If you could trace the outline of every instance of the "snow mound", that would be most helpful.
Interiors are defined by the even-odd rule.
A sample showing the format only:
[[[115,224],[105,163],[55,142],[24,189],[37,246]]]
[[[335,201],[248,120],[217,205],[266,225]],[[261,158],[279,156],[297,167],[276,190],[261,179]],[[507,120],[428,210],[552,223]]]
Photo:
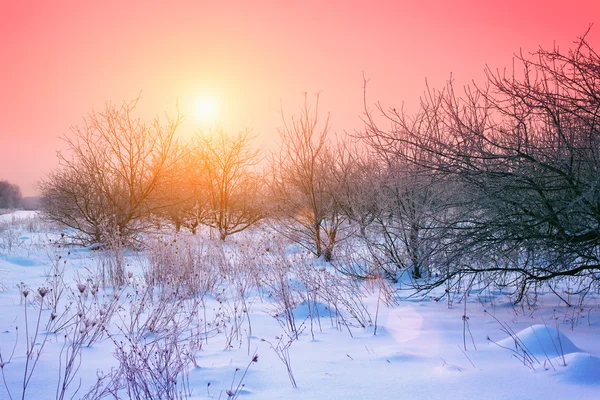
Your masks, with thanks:
[[[498,342],[502,346],[514,349],[520,353],[526,352],[537,357],[548,358],[553,358],[558,357],[564,354],[574,353],[580,351],[568,337],[553,327],[545,325],[533,325],[517,333],[515,338],[510,336]]]
[[[556,365],[560,365],[556,368],[558,377],[572,383],[590,385],[600,385],[600,358],[587,353],[577,352],[565,355],[564,360],[566,363],[566,367],[563,366],[563,361],[562,357],[551,360]]]
[[[312,315],[312,318],[336,316],[335,310],[332,309],[327,305],[321,302],[309,302],[305,300],[296,306],[293,311],[293,314],[296,319],[302,320],[308,318]]]
[[[352,333],[357,337],[364,338],[368,338],[389,337],[390,333],[386,327],[381,325],[377,325],[375,332],[375,326],[376,325],[372,324],[360,330],[356,330],[358,331]]]

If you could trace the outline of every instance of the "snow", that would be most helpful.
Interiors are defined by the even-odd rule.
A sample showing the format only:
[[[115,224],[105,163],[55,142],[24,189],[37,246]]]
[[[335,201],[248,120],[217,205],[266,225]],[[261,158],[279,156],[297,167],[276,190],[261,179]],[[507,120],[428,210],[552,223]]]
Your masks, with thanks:
[[[238,289],[225,285],[235,278],[231,270],[228,278],[220,277],[221,284],[196,305],[197,315],[190,326],[208,332],[208,338],[203,336],[201,349],[196,349],[189,358],[188,383],[193,399],[228,399],[226,391],[231,389],[237,399],[515,399],[598,398],[600,391],[600,318],[597,293],[590,293],[575,306],[567,307],[553,293],[539,292],[537,304],[513,306],[502,293],[490,291],[471,291],[467,298],[459,294],[453,302],[434,301],[442,296],[443,290],[423,299],[405,299],[400,291],[388,305],[382,302],[376,286],[364,281],[361,300],[372,321],[365,328],[342,307],[335,309],[322,298],[313,303],[299,299],[292,313],[300,334],[288,347],[290,367],[298,387],[293,389],[286,367],[275,350],[289,340],[289,331],[282,316],[279,304],[271,289],[247,286],[244,304],[236,295]],[[86,304],[87,318],[97,318],[112,300],[118,302],[118,310],[108,326],[112,339],[106,335],[81,349],[81,363],[67,398],[80,386],[75,398],[82,398],[96,381],[98,370],[107,373],[120,364],[115,357],[115,342],[125,341],[128,334],[117,329],[128,325],[134,307],[141,305],[141,281],[147,267],[143,253],[126,252],[125,265],[131,276],[123,288],[100,287],[96,298],[88,293],[97,270],[107,256],[98,251],[56,245],[57,232],[40,222],[34,230],[21,219],[35,219],[35,215],[19,213],[0,216],[7,226],[0,234],[19,238],[17,242],[0,241],[0,350],[6,387],[0,379],[0,399],[8,399],[6,385],[14,398],[21,398],[26,359],[25,311],[29,322],[29,337],[33,338],[39,307],[38,287],[64,289],[59,311],[69,304]],[[25,399],[55,398],[69,340],[64,334],[45,329],[50,315],[49,300],[54,291],[46,297],[40,314],[42,323],[32,348],[41,354],[32,372]],[[146,297],[142,316],[149,316],[157,308],[167,313],[169,307],[158,303],[160,290],[156,289],[152,300]],[[239,242],[232,241],[227,248],[233,252],[240,243],[254,251],[258,248],[245,243],[263,236],[250,232]],[[325,263],[306,257],[305,262],[319,273],[335,274]],[[161,332],[131,330],[147,341],[160,338]],[[304,289],[294,277],[290,286],[300,295]],[[204,237],[185,239],[202,241],[207,247],[215,244]],[[77,283],[87,285],[85,296],[79,293]],[[532,355],[532,362],[523,362],[522,354]],[[23,299],[22,290],[25,286],[32,291]],[[198,324],[205,316],[210,326]],[[187,299],[180,307],[193,307]],[[244,277],[256,277],[256,271],[251,271]],[[240,321],[238,331],[232,314]],[[58,279],[53,271],[64,270]],[[256,353],[259,360],[251,362]]]
[[[554,358],[558,357],[562,355],[580,351],[569,339],[564,333],[560,332],[555,328],[547,325],[533,325],[521,331],[515,335],[501,340],[498,344],[508,347],[513,347],[516,349],[522,350],[537,357]]]
[[[15,211],[3,214],[0,214],[0,222],[10,222],[27,219],[35,218],[37,215],[37,211],[20,210],[16,210],[18,211]]]
[[[597,389],[600,390],[600,358],[587,353],[577,352],[566,354],[565,357],[566,364],[565,368],[556,372],[556,377],[565,382],[580,385],[597,386]],[[553,362],[560,363],[561,359],[555,359]]]

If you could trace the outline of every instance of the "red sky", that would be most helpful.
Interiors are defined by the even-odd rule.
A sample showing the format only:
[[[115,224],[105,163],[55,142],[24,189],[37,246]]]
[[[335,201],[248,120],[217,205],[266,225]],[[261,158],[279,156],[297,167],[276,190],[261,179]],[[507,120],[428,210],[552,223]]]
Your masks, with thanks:
[[[485,64],[495,68],[511,67],[514,52],[558,45],[565,49],[594,22],[588,41],[600,51],[600,0],[515,0],[315,1],[211,1],[149,0],[57,1],[0,0],[0,179],[19,184],[24,195],[35,195],[35,182],[57,166],[56,151],[65,147],[59,138],[93,109],[101,109],[107,100],[117,103],[135,98],[141,91],[140,116],[174,111],[177,100],[187,118],[179,133],[186,137],[202,127],[191,111],[194,97],[210,96],[216,99],[219,109],[218,121],[228,130],[250,128],[267,144],[277,137],[281,103],[288,114],[297,112],[304,92],[321,91],[321,112],[330,111],[333,131],[351,131],[361,128],[363,70],[369,80],[369,101],[396,107],[417,102],[427,80],[432,87],[441,87],[452,73],[459,84],[482,80]]]

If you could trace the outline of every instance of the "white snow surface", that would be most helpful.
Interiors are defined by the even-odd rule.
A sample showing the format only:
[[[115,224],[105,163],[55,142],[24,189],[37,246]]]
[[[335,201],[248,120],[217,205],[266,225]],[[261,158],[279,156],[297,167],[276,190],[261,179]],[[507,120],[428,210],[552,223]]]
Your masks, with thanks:
[[[564,333],[560,332],[554,327],[546,325],[533,325],[516,334],[498,342],[504,346],[522,350],[537,357],[552,358],[558,357],[562,355],[573,353],[580,351]]]
[[[18,211],[8,212],[0,215],[0,223],[3,222],[7,223],[25,219],[29,219],[37,217],[37,211],[17,210]]]
[[[539,292],[535,305],[514,305],[501,293],[475,287],[466,298],[461,293],[449,301],[442,291],[423,298],[404,299],[405,292],[396,292],[392,305],[382,303],[377,285],[363,281],[361,298],[372,322],[364,328],[346,313],[344,317],[348,326],[339,323],[341,317],[324,301],[317,302],[318,317],[307,318],[316,314],[315,307],[299,300],[293,314],[297,325],[304,329],[289,348],[289,361],[298,388],[292,388],[285,365],[272,348],[284,334],[282,316],[269,290],[250,289],[238,335],[230,334],[231,320],[218,321],[220,313],[233,311],[236,306],[226,300],[229,288],[224,286],[214,293],[208,293],[197,311],[199,318],[211,322],[212,332],[190,356],[188,383],[192,399],[372,399],[599,399],[600,395],[600,315],[597,294],[590,293],[582,299],[570,297],[575,306],[567,307],[553,293]],[[37,230],[23,221],[36,215],[19,213],[0,217],[0,268],[0,348],[3,376],[0,380],[0,399],[17,398],[21,398],[25,367],[31,372],[25,399],[54,399],[69,344],[63,333],[46,330],[51,311],[47,303],[40,311],[36,294],[38,287],[51,287],[53,266],[62,262],[66,289],[59,311],[78,296],[77,283],[88,282],[102,255],[98,251],[56,245],[59,231],[48,231],[48,225],[39,222]],[[82,398],[96,381],[98,372],[108,373],[118,366],[114,341],[105,337],[82,348],[80,363],[66,397]],[[121,291],[120,312],[126,313],[136,295],[132,282],[144,276],[144,254],[126,251],[126,270],[132,274]],[[35,339],[34,352],[41,351],[35,368],[26,362],[26,346]],[[227,246],[245,246],[244,241],[263,240],[260,234],[249,232],[241,239],[233,239]],[[523,349],[536,357],[532,368],[524,364],[517,356]],[[118,288],[99,288],[98,298],[108,301]],[[120,317],[114,317],[108,328],[119,341],[125,337],[116,330]],[[334,273],[330,266],[318,260],[310,260],[316,270],[322,269]],[[206,246],[215,245],[204,235],[192,238]],[[38,336],[34,336],[37,314],[41,320]],[[22,297],[23,287],[31,290],[27,300]],[[255,353],[259,356],[256,363],[251,362]],[[237,385],[247,367],[242,384]],[[26,333],[25,311],[29,320]],[[226,390],[233,390],[233,396],[228,397]]]

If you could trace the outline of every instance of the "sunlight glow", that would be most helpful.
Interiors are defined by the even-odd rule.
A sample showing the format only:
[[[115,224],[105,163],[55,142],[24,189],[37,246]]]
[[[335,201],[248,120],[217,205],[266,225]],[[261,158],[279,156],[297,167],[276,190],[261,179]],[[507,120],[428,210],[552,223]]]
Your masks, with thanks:
[[[219,110],[217,102],[215,98],[209,97],[199,97],[194,100],[193,107],[193,114],[196,121],[202,124],[208,124],[213,123],[217,120]]]

